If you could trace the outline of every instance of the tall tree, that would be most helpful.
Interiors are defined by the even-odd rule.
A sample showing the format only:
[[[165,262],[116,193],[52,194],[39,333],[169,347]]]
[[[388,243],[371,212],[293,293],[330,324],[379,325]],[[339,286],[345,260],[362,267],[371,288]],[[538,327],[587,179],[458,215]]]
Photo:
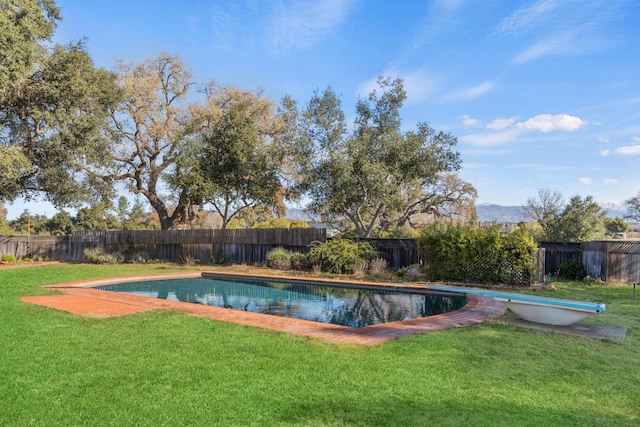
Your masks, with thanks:
[[[113,129],[112,136],[116,144],[115,160],[117,168],[109,178],[122,180],[134,194],[141,194],[146,198],[158,216],[162,229],[170,229],[188,221],[189,207],[193,202],[188,188],[174,188],[175,194],[168,193],[167,180],[169,173],[180,175],[178,160],[182,154],[179,148],[186,136],[188,120],[188,109],[187,96],[193,84],[190,72],[179,56],[163,53],[156,57],[148,58],[138,64],[119,62],[118,82],[125,94],[124,99],[113,113],[112,118]]]
[[[64,210],[60,210],[47,222],[46,227],[51,235],[70,235],[75,228],[72,216],[68,212]]]
[[[97,189],[104,189],[103,183],[90,179],[85,166],[99,158],[104,158],[104,149],[99,130],[108,110],[117,100],[117,92],[112,74],[95,68],[82,42],[48,48],[44,44],[50,41],[60,16],[54,0],[5,0],[0,3],[0,200],[12,200],[18,197],[34,198],[42,195],[57,205],[67,205],[90,197]]]
[[[3,0],[0,5],[0,91],[33,72],[39,56],[43,54],[44,49],[41,43],[51,39],[57,22],[60,18],[59,11],[53,0]]]
[[[192,194],[197,194],[204,204],[211,204],[222,219],[222,229],[226,228],[230,220],[248,209],[261,205],[273,206],[279,204],[278,193],[282,186],[277,174],[278,164],[269,154],[269,143],[279,132],[280,124],[275,115],[274,104],[271,100],[262,97],[262,93],[214,84],[209,84],[205,91],[207,98],[206,105],[193,107],[193,116],[199,128],[193,141],[187,141],[184,151],[186,154],[178,164],[172,180],[175,187],[186,184],[190,187]],[[179,172],[183,172],[185,176],[180,176]]]
[[[380,235],[387,227],[405,224],[413,213],[433,210],[442,190],[438,185],[444,174],[456,172],[460,166],[459,154],[452,149],[458,141],[452,135],[436,131],[425,123],[419,123],[416,130],[402,132],[400,110],[406,98],[402,79],[378,78],[379,91],[372,91],[367,98],[358,100],[353,132],[349,133],[340,101],[330,87],[321,94],[317,90],[302,114],[300,124],[302,143],[298,145],[309,150],[308,160],[300,162],[303,175],[300,186],[311,201],[306,210],[323,221],[337,223],[346,218],[355,229],[359,237],[364,238]]]
[[[108,155],[108,146],[103,131],[110,109],[118,102],[120,94],[115,83],[115,75],[103,69],[96,69],[82,42],[62,46],[58,45],[44,55],[33,73],[12,83],[0,93],[0,129],[1,151],[0,170],[4,173],[0,179],[0,199],[11,200],[18,197],[33,198],[42,196],[57,206],[63,206],[89,200],[106,191],[110,188],[88,172],[90,164],[100,169]]]

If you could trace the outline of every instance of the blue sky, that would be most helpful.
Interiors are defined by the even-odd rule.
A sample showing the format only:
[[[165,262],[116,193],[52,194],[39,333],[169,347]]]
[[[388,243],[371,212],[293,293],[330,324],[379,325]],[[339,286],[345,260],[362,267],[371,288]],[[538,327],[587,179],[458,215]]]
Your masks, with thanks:
[[[521,206],[542,187],[560,191],[564,197],[592,195],[599,203],[619,203],[640,192],[640,3],[634,0],[474,0],[306,0],[187,0],[180,2],[161,0],[57,0],[63,19],[55,33],[58,43],[88,37],[88,49],[97,65],[113,70],[117,60],[135,61],[164,52],[178,53],[192,70],[197,82],[216,81],[248,88],[264,88],[266,95],[278,101],[285,93],[305,104],[315,88],[331,87],[341,96],[346,115],[353,117],[355,102],[375,87],[376,77],[383,74],[402,77],[409,97],[401,114],[407,131],[422,121],[456,136],[463,163],[460,176],[478,189],[478,202]],[[55,210],[46,204],[24,204],[18,201],[8,206],[10,219],[27,207],[33,213],[55,214]]]

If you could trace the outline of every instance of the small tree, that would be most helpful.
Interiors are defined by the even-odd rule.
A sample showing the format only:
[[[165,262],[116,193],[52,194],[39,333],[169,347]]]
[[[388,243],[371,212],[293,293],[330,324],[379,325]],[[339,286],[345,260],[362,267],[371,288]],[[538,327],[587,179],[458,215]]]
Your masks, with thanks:
[[[640,222],[640,191],[637,195],[625,201],[625,206],[627,210],[627,214],[624,218],[639,222]]]
[[[613,218],[615,219],[609,218],[605,218],[605,227],[608,232],[613,233],[621,233],[628,232],[631,226],[620,217]]]
[[[604,231],[604,224],[606,213],[593,199],[591,195],[586,197],[575,196],[570,199],[569,203],[565,205],[559,192],[541,188],[538,192],[538,199],[529,199],[524,209],[530,218],[534,219],[541,226],[541,232],[538,236],[538,240],[576,242],[580,242],[592,240]]]

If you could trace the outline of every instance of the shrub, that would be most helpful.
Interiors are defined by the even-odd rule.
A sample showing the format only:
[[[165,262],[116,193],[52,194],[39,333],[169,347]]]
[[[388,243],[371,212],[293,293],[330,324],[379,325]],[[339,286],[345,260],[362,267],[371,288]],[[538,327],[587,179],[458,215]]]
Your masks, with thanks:
[[[427,262],[426,272],[429,280],[446,280],[485,283],[499,283],[521,285],[528,285],[535,268],[534,258],[536,245],[532,235],[523,228],[518,228],[514,232],[507,234],[495,227],[487,228],[437,225],[424,231],[420,239],[420,245],[426,248]]]
[[[378,257],[377,257],[370,262],[370,273],[374,275],[380,274],[381,273],[386,270],[388,264],[386,260],[382,258]]]
[[[305,269],[309,267],[309,263],[306,255],[301,253],[295,252],[291,254],[291,258],[290,260],[291,268],[295,270],[301,270]]]
[[[10,264],[14,264],[17,263],[17,258],[13,255],[8,255],[8,254],[2,256],[1,260]]]
[[[199,261],[199,259],[195,258],[195,256],[187,254],[183,257],[181,254],[179,257],[182,263],[186,266],[195,266]]]
[[[283,270],[290,269],[292,265],[291,258],[292,260],[292,254],[288,251],[281,247],[273,249],[267,253],[266,258],[267,266],[271,268]]]
[[[369,263],[365,261],[359,261],[354,265],[353,270],[353,274],[357,277],[361,277],[365,276],[365,274],[369,266]]]
[[[583,280],[586,284],[591,285],[606,285],[606,282],[604,281],[600,278],[594,278],[588,275],[586,275]]]
[[[420,264],[412,264],[406,268],[406,276],[410,279],[415,280],[423,276],[423,275]]]
[[[100,264],[116,264],[124,262],[124,257],[121,253],[116,253],[110,254],[104,251],[104,248],[99,247],[85,249],[83,253],[83,261],[87,263]]]
[[[573,260],[574,261],[566,261],[561,264],[558,270],[558,276],[565,279],[572,280],[582,280],[586,277],[586,273],[582,262]]]
[[[368,242],[355,242],[337,237],[322,243],[316,242],[312,244],[312,248],[308,256],[309,261],[313,264],[321,266],[322,271],[340,274],[351,273],[358,262],[367,262],[377,255],[375,250]]]

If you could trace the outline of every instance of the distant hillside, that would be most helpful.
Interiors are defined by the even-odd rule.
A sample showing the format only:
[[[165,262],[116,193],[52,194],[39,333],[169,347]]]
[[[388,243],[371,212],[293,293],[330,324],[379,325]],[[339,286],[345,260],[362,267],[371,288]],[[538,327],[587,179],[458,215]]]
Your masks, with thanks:
[[[483,222],[516,223],[523,222],[528,222],[532,220],[526,217],[522,206],[505,206],[485,203],[477,206],[478,221]],[[623,206],[610,204],[601,206],[608,211],[608,217],[624,217],[626,213]],[[304,213],[302,209],[296,208],[289,208],[287,211],[287,217],[291,219],[300,219],[305,221],[309,221],[309,217]]]
[[[524,221],[528,221],[521,206],[504,206],[492,204],[481,204],[476,207],[479,222],[485,222],[516,223]]]

